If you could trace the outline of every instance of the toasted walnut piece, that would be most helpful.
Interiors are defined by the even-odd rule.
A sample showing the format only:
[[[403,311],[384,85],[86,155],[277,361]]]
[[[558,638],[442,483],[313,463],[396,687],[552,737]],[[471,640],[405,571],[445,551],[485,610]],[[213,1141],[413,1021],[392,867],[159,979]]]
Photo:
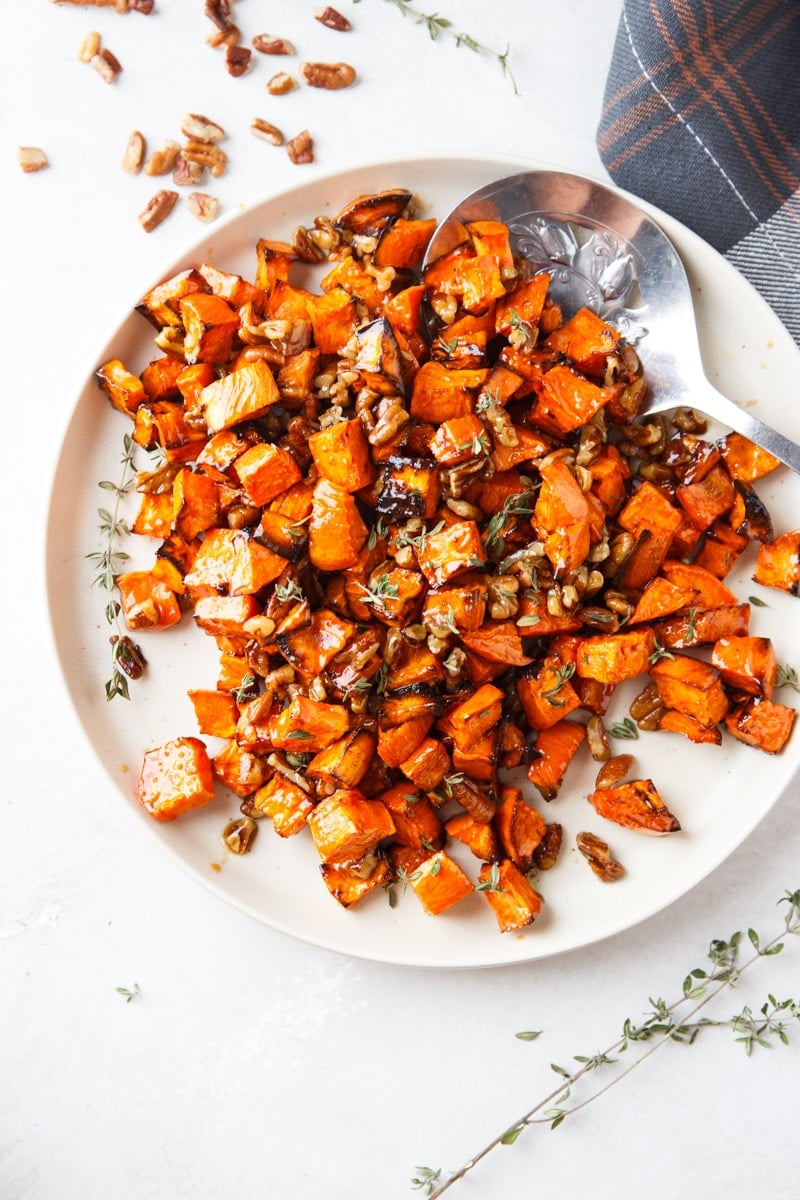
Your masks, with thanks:
[[[206,193],[194,192],[187,195],[187,206],[191,214],[198,219],[209,223],[217,218],[219,207],[219,203],[217,199]]]
[[[149,176],[157,176],[166,174],[172,170],[176,162],[181,149],[178,143],[168,139],[162,148],[157,150],[152,153],[145,164],[144,169],[145,174]]]
[[[224,128],[206,116],[198,113],[186,113],[181,121],[180,130],[187,138],[207,142],[216,142],[222,140],[225,136]]]
[[[104,47],[90,59],[90,64],[97,72],[106,83],[113,83],[122,71],[122,67],[119,61],[111,51]]]
[[[288,141],[287,146],[287,151],[291,161],[295,164],[306,164],[314,161],[313,146],[313,141],[308,130],[304,130]]]
[[[225,55],[226,67],[229,74],[234,77],[238,77],[246,73],[250,65],[252,53],[249,48],[238,45],[229,46],[226,47]]]
[[[37,147],[32,147],[26,146],[18,148],[17,155],[18,162],[23,172],[28,173],[35,172],[47,167],[49,163],[44,151]]]
[[[98,31],[91,31],[85,35],[80,44],[77,57],[79,61],[87,63],[91,62],[92,58],[99,53],[101,46],[101,37]]]
[[[146,150],[146,145],[144,137],[139,130],[133,130],[129,137],[122,162],[122,170],[130,174],[137,174],[141,171],[144,161]]]
[[[353,67],[346,63],[303,62],[299,66],[298,70],[301,77],[309,86],[329,90],[338,90],[351,86],[356,80],[356,73]]]
[[[254,118],[251,122],[250,128],[252,133],[259,138],[267,141],[276,146],[282,145],[284,141],[284,136],[280,129],[274,125],[260,118]]]
[[[296,53],[293,43],[287,39],[263,33],[254,36],[252,39],[252,45],[258,52],[268,55],[292,55]]]
[[[171,190],[161,189],[152,196],[144,210],[139,215],[139,221],[146,233],[151,232],[163,222],[171,213],[178,199],[178,193]]]
[[[230,0],[205,0],[204,9],[205,16],[213,22],[220,31],[224,32],[228,30],[232,27]]]
[[[181,152],[177,157],[172,172],[173,183],[177,186],[195,186],[200,183],[205,172],[205,166],[201,163],[187,159]]]
[[[284,72],[279,72],[272,76],[266,85],[267,92],[271,95],[283,95],[293,90],[297,87],[297,82],[292,76]]]
[[[237,26],[231,24],[230,28],[224,31],[218,30],[209,35],[206,40],[208,45],[214,48],[218,48],[222,46],[228,47],[238,45],[241,39],[241,33]]]
[[[220,147],[212,143],[190,139],[184,146],[182,151],[183,157],[189,161],[196,162],[208,167],[214,177],[219,177],[224,173],[227,166],[227,155]]]
[[[257,826],[255,821],[246,815],[229,821],[225,826],[222,832],[222,840],[226,847],[235,854],[242,855],[248,852],[257,833]]]
[[[581,832],[576,837],[576,843],[579,850],[586,859],[595,875],[604,882],[612,882],[621,878],[625,872],[621,864],[613,858],[606,842],[590,832]]]
[[[563,826],[559,823],[555,822],[546,825],[545,832],[541,840],[533,853],[533,860],[536,868],[541,871],[552,869],[555,865],[561,850],[563,839]]]
[[[342,14],[331,6],[315,9],[314,16],[317,21],[329,28],[339,31],[349,31],[352,27],[350,21]]]

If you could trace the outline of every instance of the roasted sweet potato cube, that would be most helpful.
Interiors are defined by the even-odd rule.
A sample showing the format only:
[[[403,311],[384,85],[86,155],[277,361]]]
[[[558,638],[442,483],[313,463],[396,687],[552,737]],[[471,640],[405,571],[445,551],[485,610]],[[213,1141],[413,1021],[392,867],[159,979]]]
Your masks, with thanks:
[[[268,293],[272,291],[277,280],[285,281],[288,279],[292,264],[297,258],[296,248],[289,243],[262,238],[256,242],[256,250],[257,260],[254,280],[256,287]]]
[[[162,538],[168,537],[171,531],[173,515],[173,499],[169,492],[155,494],[141,493],[138,512],[132,523],[131,528],[133,533],[140,535]]]
[[[525,799],[520,789],[509,785],[502,787],[496,812],[493,819],[503,852],[509,858],[524,872],[530,869],[533,859],[533,854],[545,833],[545,823],[541,815]]]
[[[488,445],[488,435],[479,417],[472,413],[462,417],[453,418],[442,423],[437,429],[430,443],[430,452],[441,466],[451,467],[457,465],[485,452]]]
[[[309,524],[309,556],[313,565],[319,570],[329,572],[343,570],[354,565],[369,533],[352,495],[325,479],[320,479],[314,487],[311,516]]]
[[[420,421],[438,425],[447,420],[468,415],[474,411],[476,394],[486,380],[488,372],[485,368],[473,369],[453,369],[434,361],[429,361],[421,366],[414,378],[410,407],[411,416]]]
[[[113,359],[100,366],[95,373],[98,383],[114,407],[129,416],[133,416],[140,405],[146,401],[147,397],[140,377],[130,372],[120,360]]]
[[[681,511],[673,506],[662,490],[646,480],[630,498],[620,511],[617,518],[619,525],[627,531],[637,534],[643,529],[658,532],[667,531],[671,536],[681,524]]]
[[[320,863],[320,872],[328,890],[343,908],[348,909],[379,887],[386,886],[391,881],[392,869],[386,859],[377,854],[370,852],[357,864],[351,867],[327,862]]]
[[[545,346],[563,354],[582,371],[596,377],[604,377],[609,356],[617,351],[620,341],[620,333],[589,309],[584,307],[580,309],[563,325],[548,336]]]
[[[379,794],[374,798],[384,804],[390,813],[395,826],[395,839],[400,844],[417,848],[440,849],[444,840],[444,826],[432,802],[418,790],[407,783],[402,782]]]
[[[362,588],[361,602],[367,606],[374,619],[386,624],[404,627],[415,622],[419,615],[426,587],[424,579],[416,570],[395,566],[388,560],[373,571]]]
[[[720,745],[722,738],[719,726],[704,726],[694,717],[674,709],[665,709],[658,720],[658,730],[680,733],[694,743]]]
[[[692,589],[678,586],[662,576],[657,576],[646,585],[628,621],[629,625],[650,622],[669,616],[680,609],[690,607],[698,594]]]
[[[243,531],[237,531],[233,543],[234,557],[230,581],[230,595],[256,594],[281,577],[286,568],[286,560],[274,553],[266,546]]]
[[[178,327],[181,323],[179,308],[180,300],[188,295],[206,290],[206,281],[200,272],[194,268],[187,268],[156,285],[145,294],[136,306],[136,310],[148,320],[158,329],[168,326]]]
[[[313,797],[296,783],[277,770],[270,780],[255,792],[252,803],[255,814],[265,816],[271,819],[276,833],[283,838],[295,835],[304,827],[315,806]]]
[[[475,857],[485,862],[496,862],[500,856],[499,842],[494,828],[491,822],[479,821],[469,813],[463,812],[455,815],[445,822],[445,830],[448,836],[466,845]]]
[[[226,363],[230,357],[239,330],[239,315],[224,299],[212,293],[197,292],[179,300],[179,309],[185,332],[184,347],[186,362]]]
[[[724,521],[716,521],[708,532],[694,561],[708,570],[719,579],[724,579],[729,573],[750,542],[746,535],[737,532]]]
[[[662,658],[650,667],[650,674],[656,683],[663,705],[696,718],[704,727],[718,724],[728,712],[729,704],[722,682],[720,671],[714,666],[699,659],[676,653],[673,658]]]
[[[750,606],[746,603],[709,609],[691,608],[685,612],[677,613],[661,621],[654,622],[651,628],[658,642],[667,649],[678,649],[712,643],[721,638],[746,636],[749,628]]]
[[[662,566],[662,574],[671,582],[680,587],[693,590],[696,594],[692,604],[699,609],[711,609],[738,604],[738,597],[727,585],[702,566],[694,563],[686,563],[672,559],[667,559]]]
[[[388,767],[399,767],[401,763],[410,757],[426,736],[434,721],[434,713],[423,715],[392,727],[379,727],[377,754]]]
[[[251,362],[247,362],[205,387],[199,397],[209,431],[213,433],[236,425],[245,420],[254,420],[264,416],[271,406],[279,401],[280,395],[276,381],[269,367],[262,359]]]
[[[343,865],[358,863],[366,853],[395,832],[394,822],[387,808],[377,800],[367,800],[357,789],[340,789],[319,802],[307,819],[317,852],[323,861]]]
[[[454,860],[441,849],[434,854],[422,861],[408,877],[410,885],[429,915],[438,915],[450,908],[460,900],[474,891],[474,885]]]
[[[383,469],[382,484],[376,501],[376,511],[390,521],[403,523],[412,517],[429,519],[436,515],[440,486],[438,468],[428,459],[409,457],[390,456]]]
[[[640,779],[622,783],[616,786],[598,789],[591,793],[588,798],[598,815],[627,828],[649,834],[665,834],[679,831],[681,827],[678,821],[665,804],[651,779]]]
[[[286,660],[294,666],[304,675],[312,677],[320,674],[356,634],[356,626],[328,608],[319,608],[312,615],[309,623],[295,630],[280,634],[276,638],[277,645]]]
[[[190,567],[184,577],[184,583],[191,594],[198,597],[203,595],[218,594],[229,590],[234,569],[236,554],[236,531],[225,527],[209,528],[197,549]]]
[[[554,800],[559,791],[568,766],[586,738],[586,727],[581,723],[570,720],[561,720],[548,729],[539,731],[534,747],[535,756],[528,766],[527,776],[545,800],[549,801]]]
[[[444,744],[435,737],[425,737],[408,758],[400,764],[400,771],[421,790],[430,793],[436,789],[451,769],[451,761]]]
[[[413,686],[443,684],[445,680],[445,672],[440,659],[429,650],[426,645],[405,643],[397,660],[392,664],[386,683],[386,690],[391,693]]]
[[[436,218],[418,219],[399,218],[381,232],[373,258],[374,262],[381,267],[391,266],[397,269],[415,269],[420,263],[429,240],[436,226]]]
[[[533,430],[525,426],[513,426],[512,429],[515,440],[513,444],[502,444],[498,441],[494,447],[491,458],[496,471],[502,472],[513,468],[521,464],[540,459],[551,451],[551,443]]]
[[[374,275],[369,273],[359,260],[350,255],[346,255],[333,263],[319,283],[323,292],[330,293],[340,289],[359,300],[370,314],[374,313],[382,303],[384,295]]]
[[[419,567],[431,587],[440,587],[446,585],[459,575],[484,565],[486,558],[479,527],[474,520],[458,520],[438,530],[433,530],[426,536],[418,553]]]
[[[355,492],[369,486],[373,481],[375,472],[370,459],[370,449],[359,419],[336,422],[309,436],[308,444],[319,475],[346,491]]]
[[[390,729],[394,727],[412,723],[421,718],[435,718],[442,711],[438,690],[430,685],[416,685],[395,695],[384,694],[378,712],[381,729]]]
[[[251,503],[262,508],[302,479],[300,469],[294,457],[286,450],[271,443],[261,442],[251,446],[235,459],[233,469]]]
[[[212,636],[244,635],[244,623],[261,611],[253,595],[229,596],[206,595],[199,598],[195,603],[193,616],[197,626]]]
[[[151,571],[128,571],[117,576],[115,582],[119,591],[123,617],[128,630],[137,632],[165,630],[180,621],[182,613],[178,599],[174,591]]]
[[[591,529],[589,503],[570,468],[561,459],[553,459],[540,465],[542,483],[535,506],[532,522],[544,545],[545,553],[556,571],[565,573],[575,569],[585,561],[591,546]]]
[[[734,485],[726,468],[722,464],[714,467],[696,483],[679,485],[676,489],[676,498],[697,529],[708,530],[717,519],[730,510],[734,502],[735,494]]]
[[[542,375],[538,391],[538,397],[531,416],[534,423],[546,433],[564,435],[587,424],[609,401],[612,391],[594,383],[568,365],[556,365]]]
[[[277,371],[276,380],[282,400],[287,403],[304,401],[312,394],[315,380],[319,373],[320,351],[315,347],[310,347],[288,355]]]
[[[209,803],[214,799],[214,783],[211,763],[205,744],[196,737],[179,737],[145,752],[138,783],[138,796],[145,809],[159,821],[172,821],[186,812]]]
[[[536,671],[526,672],[519,676],[516,686],[517,694],[531,728],[535,730],[544,730],[554,725],[581,706],[581,700],[570,681],[571,674],[568,667],[551,658],[545,660]]]
[[[757,748],[771,754],[779,753],[785,745],[791,733],[796,713],[796,709],[765,699],[754,697],[731,711],[725,718],[725,725],[727,732],[746,744]]]
[[[349,788],[358,787],[367,771],[375,752],[377,737],[365,728],[351,732],[316,754],[306,768],[305,776],[315,784],[333,785],[338,788]]]
[[[358,306],[356,298],[340,286],[331,291],[318,295],[313,295],[307,300],[309,318],[312,324],[315,346],[324,354],[337,355],[356,331],[358,320]]]
[[[781,465],[779,460],[766,450],[756,445],[743,436],[735,432],[731,432],[723,438],[719,440],[717,444],[729,473],[734,480],[751,483],[771,472]]]
[[[473,746],[500,721],[504,696],[503,692],[493,684],[487,683],[478,688],[462,701],[448,711],[439,723],[439,729],[447,736],[451,738],[459,750],[467,751]]]
[[[189,542],[205,531],[213,528],[219,521],[219,496],[216,483],[210,476],[184,467],[176,475],[173,485],[173,524],[175,532]]]
[[[496,309],[495,320],[496,332],[507,338],[515,328],[528,326],[534,334],[538,328],[551,278],[549,273],[543,272],[517,284],[509,295],[499,299]]]
[[[200,734],[224,738],[233,738],[240,710],[233,695],[218,689],[205,689],[193,688],[188,690],[187,694],[194,708]]]
[[[459,587],[458,585],[427,592],[423,606],[423,619],[428,625],[441,626],[443,630],[475,631],[483,624],[486,610],[487,598],[487,590],[484,584],[465,583]]]
[[[268,765],[265,758],[239,745],[235,740],[230,739],[212,760],[213,774],[222,784],[239,797],[246,798],[250,796],[266,783],[273,773],[272,767]]]
[[[465,750],[454,743],[452,749],[452,763],[455,774],[462,773],[475,781],[493,784],[496,778],[498,763],[499,741],[499,727],[495,726]]]
[[[655,647],[655,639],[652,629],[646,628],[607,635],[591,636],[580,641],[576,658],[576,671],[579,676],[592,678],[604,683],[616,684],[647,672]]]
[[[778,666],[773,643],[768,637],[735,636],[722,638],[713,645],[711,663],[720,670],[723,682],[726,686],[751,695],[771,700],[775,689]]]
[[[800,592],[800,530],[793,530],[780,535],[771,542],[762,544],[759,548],[753,579],[762,585],[786,591],[795,596]]]
[[[532,924],[541,911],[542,899],[521,869],[510,859],[502,859],[496,865],[496,878],[493,874],[495,865],[487,863],[480,868],[478,879],[482,893],[494,912],[501,932],[518,931]]]
[[[348,733],[350,720],[348,710],[339,705],[322,702],[303,695],[296,695],[287,707],[282,710],[271,723],[271,735],[275,748],[300,752],[318,752]]]

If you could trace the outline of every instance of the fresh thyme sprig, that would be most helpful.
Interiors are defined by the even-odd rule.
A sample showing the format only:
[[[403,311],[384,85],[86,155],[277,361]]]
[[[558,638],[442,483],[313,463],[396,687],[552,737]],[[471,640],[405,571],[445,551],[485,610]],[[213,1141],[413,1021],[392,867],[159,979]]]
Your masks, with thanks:
[[[464,47],[475,53],[495,60],[512,85],[515,95],[519,95],[517,84],[509,65],[510,45],[502,52],[487,46],[471,35],[455,29],[452,21],[436,13],[425,13],[407,0],[388,0],[406,17],[411,16],[417,24],[422,25],[427,31],[431,39],[435,41],[444,36],[452,38],[457,47]],[[353,0],[354,4],[361,0]]]
[[[116,594],[116,577],[129,556],[118,547],[119,540],[131,532],[122,515],[122,503],[133,487],[136,475],[134,458],[136,445],[127,433],[123,439],[122,470],[119,481],[100,480],[98,486],[113,496],[113,506],[110,510],[104,507],[97,509],[100,520],[99,530],[106,542],[102,550],[90,553],[86,557],[96,565],[98,573],[91,583],[110,594],[105,609],[105,620],[117,630],[110,640],[112,648],[112,674],[105,684],[106,699],[111,701],[116,695],[129,700],[128,679],[140,677],[145,662],[138,649],[122,630],[119,620],[121,606]]]
[[[729,1029],[748,1055],[756,1048],[789,1043],[789,1029],[800,1022],[800,1002],[795,999],[777,1000],[771,992],[756,1013],[749,1005],[728,1019],[712,1019],[702,1015],[702,1010],[720,994],[737,986],[743,974],[762,958],[774,956],[784,949],[786,935],[800,936],[800,889],[786,893],[777,903],[787,905],[782,930],[764,944],[754,929],[748,929],[747,938],[754,951],[748,959],[740,963],[740,950],[745,940],[741,932],[734,933],[729,940],[713,939],[708,949],[709,968],[693,968],[683,980],[680,996],[670,1004],[662,999],[650,999],[651,1011],[639,1025],[626,1018],[620,1035],[605,1051],[592,1055],[575,1055],[576,1068],[572,1070],[554,1063],[550,1066],[559,1078],[559,1085],[440,1184],[441,1170],[417,1166],[411,1189],[423,1191],[431,1200],[437,1200],[499,1145],[512,1145],[528,1127],[545,1124],[553,1129],[607,1092],[670,1041],[692,1045],[700,1033],[714,1027]],[[609,1081],[571,1105],[573,1089],[586,1076],[597,1069],[618,1067]],[[618,1056],[644,1042],[650,1043],[625,1067],[620,1069]],[[534,1040],[533,1033],[516,1035],[522,1040]]]

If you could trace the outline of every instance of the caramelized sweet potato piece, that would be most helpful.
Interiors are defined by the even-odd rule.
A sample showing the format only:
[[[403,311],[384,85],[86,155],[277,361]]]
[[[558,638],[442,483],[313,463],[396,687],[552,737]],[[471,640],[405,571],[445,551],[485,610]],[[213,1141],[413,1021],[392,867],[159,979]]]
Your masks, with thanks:
[[[434,721],[434,713],[414,718],[396,726],[388,728],[381,726],[378,732],[377,754],[388,767],[399,767],[401,763],[411,757],[426,736]]]
[[[534,852],[545,834],[545,822],[539,813],[525,799],[520,789],[509,785],[501,787],[494,823],[503,852],[509,858],[524,872],[530,870]]]
[[[219,363],[227,362],[231,355],[239,330],[239,315],[224,299],[212,293],[196,292],[179,300],[179,310],[185,333],[184,340],[184,352],[187,363],[191,364],[196,362]]]
[[[254,813],[271,818],[275,833],[284,838],[298,834],[304,827],[315,806],[314,798],[296,783],[285,775],[277,771],[270,780],[255,792],[253,799]]]
[[[129,371],[119,359],[112,359],[97,369],[96,376],[99,385],[115,408],[129,416],[133,416],[138,408],[147,398],[141,378]]]
[[[595,789],[588,798],[598,815],[632,830],[653,834],[665,834],[680,831],[680,824],[664,803],[652,780],[642,779],[622,783],[612,787]]]
[[[601,378],[605,375],[609,356],[618,350],[621,336],[615,329],[589,309],[585,307],[580,309],[563,325],[548,336],[545,343],[546,347],[563,354],[586,374]]]
[[[353,419],[334,423],[311,435],[308,440],[308,445],[320,476],[327,479],[336,486],[348,492],[355,492],[369,486],[376,475],[370,459],[369,445],[365,437],[359,420]]]
[[[425,737],[409,757],[400,764],[399,770],[421,790],[430,793],[436,789],[451,769],[451,761],[446,749],[441,741],[433,737]]]
[[[725,583],[718,579],[707,569],[697,564],[668,559],[662,565],[662,574],[671,582],[677,586],[696,591],[696,596],[692,603],[699,609],[711,609],[727,606],[734,606],[739,602],[737,596]]]
[[[771,472],[781,465],[778,459],[740,434],[732,432],[719,440],[717,444],[729,474],[734,480],[751,483]]]
[[[320,674],[356,634],[356,626],[329,609],[321,608],[313,612],[309,624],[276,636],[276,643],[285,659],[305,675],[311,678]]]
[[[429,531],[417,555],[419,567],[431,587],[440,587],[449,583],[457,576],[485,564],[485,552],[478,525],[472,520],[458,520],[441,529]]]
[[[474,886],[455,861],[441,849],[434,854],[422,861],[408,877],[410,885],[429,915],[438,915],[445,911],[474,891]]]
[[[646,672],[655,648],[655,637],[651,628],[645,628],[613,634],[592,636],[582,639],[578,647],[575,661],[577,675],[609,684],[616,684]]]
[[[356,729],[317,753],[305,769],[305,777],[317,787],[353,788],[358,787],[368,770],[375,751],[377,739],[375,735],[366,729]]]
[[[395,840],[402,845],[428,850],[441,848],[444,842],[444,826],[434,806],[429,799],[407,783],[402,782],[374,797],[383,804],[390,813],[395,826]]]
[[[171,821],[191,810],[210,803],[215,797],[212,767],[204,742],[194,737],[179,737],[145,753],[138,782],[138,797],[147,811],[159,821]]]
[[[502,714],[503,692],[493,684],[487,683],[473,691],[469,696],[449,710],[439,723],[439,727],[446,736],[450,737],[460,750],[467,751],[498,723]]]
[[[607,404],[612,394],[611,390],[597,385],[568,365],[558,365],[543,374],[538,391],[538,398],[532,413],[533,422],[546,433],[564,435],[588,423],[595,414]]]
[[[732,636],[722,638],[715,643],[712,652],[711,663],[720,670],[723,682],[729,688],[771,701],[775,689],[778,666],[772,639],[764,637]]]
[[[200,734],[224,738],[233,738],[239,714],[239,709],[233,694],[217,689],[200,689],[194,688],[188,690],[187,694],[194,708]]]
[[[361,195],[348,202],[331,220],[335,228],[349,231],[355,234],[377,236],[404,214],[412,198],[411,192],[401,189],[388,189],[378,193]]]
[[[410,406],[411,416],[420,421],[439,424],[446,420],[466,416],[474,411],[475,395],[484,383],[488,373],[486,369],[451,369],[437,362],[431,361],[422,365],[415,375]]]
[[[531,663],[532,659],[524,654],[519,632],[513,621],[490,621],[483,624],[478,630],[461,632],[461,643],[489,661],[509,666],[522,667]]]
[[[128,630],[137,632],[165,630],[180,621],[182,615],[180,605],[175,592],[151,571],[128,571],[117,576],[115,582],[119,591],[123,617]]]
[[[722,684],[720,671],[709,663],[677,653],[673,658],[662,658],[650,667],[650,672],[657,685],[663,705],[695,718],[703,725],[708,727],[718,724],[728,712],[729,703]]]
[[[533,522],[539,537],[543,540],[545,553],[556,571],[565,573],[575,569],[583,563],[589,553],[591,542],[590,510],[586,497],[577,482],[574,474],[562,460],[555,458],[540,464],[542,483],[535,506]]]
[[[719,726],[707,726],[702,724],[694,717],[684,712],[680,712],[674,709],[665,709],[658,720],[658,730],[680,733],[694,743],[720,745],[722,740]]]
[[[517,680],[516,691],[531,729],[539,731],[549,728],[566,717],[581,705],[581,700],[570,681],[575,669],[560,663],[552,656],[543,662],[537,672],[524,672]]]
[[[485,863],[480,869],[478,877],[482,893],[494,912],[501,933],[518,931],[532,924],[541,911],[542,899],[519,867],[508,859],[501,859],[496,865],[496,884],[493,876],[494,864]]]
[[[697,529],[708,530],[717,519],[730,510],[733,504],[735,495],[733,481],[723,465],[713,467],[699,482],[680,485],[676,488],[676,497]]]
[[[272,371],[262,359],[244,364],[204,388],[200,395],[200,401],[208,429],[212,433],[236,425],[245,420],[253,420],[263,416],[281,397]]]
[[[357,789],[340,789],[321,801],[309,815],[307,821],[319,856],[325,862],[343,865],[358,863],[365,854],[395,832],[395,826],[388,809],[377,800],[367,800]]]
[[[745,636],[749,631],[750,604],[745,603],[711,609],[691,608],[685,612],[677,613],[652,625],[652,631],[660,644],[669,649],[678,649],[715,642],[720,638]]]
[[[241,746],[234,740],[229,740],[212,760],[213,775],[226,787],[236,795],[242,798],[250,797],[270,779],[273,770],[267,763],[265,758]]]
[[[793,530],[781,535],[769,543],[762,544],[759,548],[756,566],[753,576],[754,580],[762,585],[786,591],[796,596],[800,591],[800,530]]]
[[[247,449],[234,460],[233,469],[251,503],[262,508],[302,479],[300,469],[294,457],[282,447],[266,442],[259,442]]]
[[[779,753],[784,747],[791,733],[796,714],[794,709],[764,698],[754,697],[734,709],[725,717],[725,726],[728,732],[740,741],[771,754]]]
[[[318,752],[344,736],[348,732],[350,720],[348,711],[340,706],[319,701],[303,695],[296,695],[289,705],[278,714],[270,724],[270,732],[273,744],[276,748],[298,752]]]
[[[343,908],[348,909],[379,887],[387,886],[391,880],[392,870],[387,860],[379,855],[372,853],[366,855],[353,867],[327,862],[320,863],[320,872],[327,889]]]
[[[495,324],[496,332],[507,337],[515,327],[526,326],[533,332],[538,330],[551,277],[549,273],[543,272],[526,281],[517,284],[510,295],[505,298],[500,298],[496,307]]]
[[[646,585],[628,621],[629,625],[655,621],[670,615],[681,609],[691,606],[697,594],[693,589],[678,586],[661,576],[657,576]]]
[[[551,801],[557,796],[567,769],[574,756],[586,738],[586,727],[578,722],[571,720],[562,720],[547,729],[539,731],[534,747],[535,757],[528,766],[527,775],[545,801]]]
[[[338,571],[355,565],[369,532],[360,515],[353,497],[347,492],[325,479],[320,479],[314,487],[311,517],[309,525],[309,556],[314,566],[320,571]]]
[[[466,845],[473,855],[484,862],[496,862],[500,856],[499,843],[493,825],[489,822],[476,820],[469,812],[457,814],[446,821],[444,827],[448,836]]]
[[[399,217],[381,232],[373,258],[376,265],[380,267],[390,266],[398,270],[414,269],[420,264],[429,240],[436,226],[436,218],[420,219],[410,219]]]

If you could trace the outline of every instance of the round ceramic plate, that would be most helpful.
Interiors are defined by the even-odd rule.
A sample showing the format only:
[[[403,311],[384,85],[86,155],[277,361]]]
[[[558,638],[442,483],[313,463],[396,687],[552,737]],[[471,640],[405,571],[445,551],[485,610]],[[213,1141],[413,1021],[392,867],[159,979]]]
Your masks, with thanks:
[[[563,824],[565,837],[559,864],[536,881],[546,903],[536,923],[520,934],[501,934],[484,896],[476,893],[439,918],[426,915],[410,888],[392,908],[381,889],[347,912],[327,893],[309,835],[280,839],[265,820],[249,855],[225,854],[220,835],[226,820],[238,813],[238,800],[222,792],[214,803],[167,825],[155,822],[137,803],[135,786],[143,751],[175,736],[197,734],[187,688],[215,686],[218,664],[214,643],[187,619],[169,631],[140,638],[149,666],[143,679],[131,685],[131,701],[105,699],[104,684],[110,673],[109,630],[104,613],[107,595],[91,584],[95,572],[86,549],[102,549],[97,510],[109,502],[98,481],[119,479],[123,439],[131,424],[111,407],[93,379],[96,366],[115,356],[137,373],[155,356],[152,327],[133,309],[140,296],[131,296],[131,308],[98,350],[66,430],[53,479],[46,540],[48,602],[57,655],[76,714],[121,801],[177,861],[217,895],[269,925],[310,943],[373,960],[430,967],[481,967],[529,960],[586,946],[647,918],[686,893],[738,846],[767,813],[797,768],[800,750],[798,733],[780,756],[769,756],[724,737],[722,747],[695,746],[677,734],[653,733],[619,746],[635,752],[638,774],[652,778],[681,824],[682,832],[663,838],[644,837],[602,821],[586,801],[596,768],[587,755],[573,764],[560,796],[549,805],[533,797],[546,819]],[[650,210],[675,241],[688,269],[695,294],[703,355],[711,382],[740,404],[757,406],[757,414],[800,441],[800,409],[785,402],[796,391],[800,354],[778,319],[738,273],[702,241],[666,215]],[[258,237],[290,239],[296,226],[337,210],[356,195],[398,186],[413,190],[425,214],[441,216],[465,194],[501,176],[542,165],[518,160],[445,158],[378,163],[308,182],[214,226],[176,262],[165,263],[160,278],[205,261],[252,279]],[[759,588],[751,579],[754,557],[750,549],[729,581],[743,599],[758,593],[769,606],[752,608],[751,633],[773,637],[780,663],[800,663],[800,630],[794,598]],[[792,527],[800,510],[800,481],[782,468],[758,486],[779,532]],[[627,871],[613,886],[601,884],[575,849],[575,835],[584,829],[603,836]],[[127,538],[132,566],[151,564],[155,544],[144,538]],[[626,696],[619,692],[607,717],[612,722],[626,715]]]

